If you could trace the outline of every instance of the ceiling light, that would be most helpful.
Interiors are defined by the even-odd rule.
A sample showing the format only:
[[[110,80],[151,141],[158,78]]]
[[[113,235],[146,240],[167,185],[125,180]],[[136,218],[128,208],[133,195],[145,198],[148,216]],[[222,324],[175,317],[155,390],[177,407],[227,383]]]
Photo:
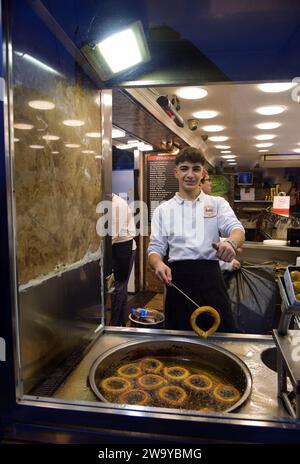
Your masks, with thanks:
[[[59,140],[60,138],[59,136],[51,135],[46,135],[41,137],[43,138],[43,139],[48,141],[52,141]]]
[[[200,99],[206,97],[208,93],[205,89],[198,87],[183,87],[185,88],[181,88],[176,91],[176,95],[183,99],[190,99],[192,100],[196,99]]]
[[[272,105],[268,106],[264,106],[259,108],[257,108],[256,112],[262,115],[274,115],[279,114],[285,111],[286,109],[286,107],[281,105]]]
[[[37,149],[43,149],[46,147],[39,145],[29,145],[30,148]]]
[[[300,149],[297,148],[293,150],[295,153],[300,153]]]
[[[221,157],[225,159],[232,159],[236,158],[236,155],[222,155]]]
[[[20,141],[20,139],[16,138],[14,138],[14,142],[16,143]]]
[[[225,154],[226,153],[229,154],[227,153],[232,153],[231,150],[223,150],[220,152]]]
[[[89,43],[84,45],[81,50],[91,64],[98,72],[102,80],[108,80],[115,74],[142,63],[149,61],[150,56],[143,30],[142,22],[138,21],[120,31],[115,33],[96,43]]]
[[[14,124],[14,126],[15,129],[26,130],[31,130],[34,126],[30,124],[22,123],[18,123]]]
[[[269,147],[273,145],[273,143],[261,143],[254,145],[259,148]]]
[[[226,149],[230,149],[231,147],[227,145],[216,145],[215,148],[219,149],[223,149],[221,150]]]
[[[219,125],[206,125],[208,126],[203,126],[202,129],[207,132],[217,132],[221,131],[225,129],[225,126]]]
[[[255,139],[260,140],[271,140],[275,138],[276,136],[277,135],[267,134],[263,134],[261,135],[255,136]]]
[[[120,138],[125,137],[126,133],[124,130],[117,128],[112,128],[112,138]]]
[[[209,140],[213,142],[223,142],[227,140],[228,140],[229,137],[225,136],[212,136],[208,138],[210,139]]]
[[[70,148],[78,148],[81,146],[78,144],[67,143],[66,142],[65,147]]]
[[[140,143],[138,146],[138,149],[141,151],[151,151],[153,150],[153,146],[149,144]]]
[[[282,125],[278,122],[267,122],[265,123],[261,123],[256,125],[257,128],[262,130],[275,129]]]
[[[233,165],[237,165],[237,162],[229,162],[228,165],[235,166]]]
[[[59,151],[51,151],[52,154],[59,154]]]
[[[93,150],[82,150],[81,152],[85,154],[93,154],[96,152]]]
[[[204,111],[200,111],[193,113],[193,116],[198,119],[210,119],[215,117],[219,114],[218,113],[217,111],[209,110],[202,110]]]
[[[270,150],[266,149],[261,149],[257,151],[263,153],[263,152],[267,152]]]
[[[75,119],[72,119],[68,120],[64,120],[63,123],[64,125],[72,127],[78,127],[84,125],[85,123],[84,121]]]
[[[89,132],[85,134],[87,137],[94,138],[99,138],[101,137],[101,133],[99,132]]]
[[[136,144],[141,143],[140,140],[134,139],[130,139],[132,140],[128,140],[127,143],[128,144]]]
[[[287,83],[266,83],[258,85],[259,89],[263,91],[263,92],[272,93],[277,93],[286,91],[290,89],[295,86],[295,83],[291,83],[289,82]]]
[[[50,110],[55,108],[55,104],[51,102],[43,100],[32,100],[34,101],[29,101],[28,104],[31,108],[42,110]]]

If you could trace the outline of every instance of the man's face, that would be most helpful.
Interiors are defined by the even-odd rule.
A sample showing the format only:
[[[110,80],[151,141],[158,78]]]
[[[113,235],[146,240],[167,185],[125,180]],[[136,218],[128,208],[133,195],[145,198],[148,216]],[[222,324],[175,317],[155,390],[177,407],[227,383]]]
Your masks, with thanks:
[[[175,171],[175,176],[178,180],[179,184],[179,190],[182,190],[188,193],[192,192],[199,189],[200,180],[203,176],[203,166],[199,163],[192,163],[186,161],[176,166]]]

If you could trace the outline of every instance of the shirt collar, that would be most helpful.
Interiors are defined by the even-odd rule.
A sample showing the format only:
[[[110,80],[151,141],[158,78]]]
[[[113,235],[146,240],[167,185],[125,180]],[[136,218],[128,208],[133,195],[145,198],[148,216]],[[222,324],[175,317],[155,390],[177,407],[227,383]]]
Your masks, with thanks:
[[[173,197],[175,201],[179,204],[183,204],[185,200],[186,201],[192,201],[182,198],[179,194],[179,192],[176,192],[175,196]],[[203,191],[201,191],[199,195],[195,198],[194,202],[198,201],[202,201],[203,200],[205,195]]]

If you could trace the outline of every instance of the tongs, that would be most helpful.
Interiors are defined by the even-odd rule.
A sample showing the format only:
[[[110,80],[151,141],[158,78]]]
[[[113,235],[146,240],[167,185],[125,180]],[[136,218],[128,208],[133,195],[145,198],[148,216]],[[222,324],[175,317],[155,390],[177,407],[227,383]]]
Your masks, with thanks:
[[[217,330],[219,326],[221,321],[220,316],[217,310],[210,306],[201,306],[193,300],[184,292],[172,282],[170,281],[169,286],[173,287],[183,295],[187,299],[198,308],[191,314],[190,321],[192,329],[201,337],[206,338],[211,335]],[[214,322],[210,329],[209,328],[206,332],[197,325],[196,320],[199,314],[207,312],[213,316]]]

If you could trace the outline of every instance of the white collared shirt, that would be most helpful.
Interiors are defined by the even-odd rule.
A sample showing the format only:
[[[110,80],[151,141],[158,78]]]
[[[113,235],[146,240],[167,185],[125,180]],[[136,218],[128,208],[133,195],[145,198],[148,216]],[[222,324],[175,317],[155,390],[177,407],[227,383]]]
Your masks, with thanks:
[[[125,242],[134,239],[136,232],[133,214],[127,203],[124,199],[114,193],[112,196],[112,244]],[[132,249],[135,250],[136,246],[135,240],[133,240],[133,245]]]
[[[221,197],[217,197],[205,194],[202,191],[197,198],[192,201],[181,198],[178,193],[171,199],[163,203],[156,208],[154,212],[151,224],[151,238],[148,250],[148,254],[157,253],[162,259],[166,254],[169,247],[169,262],[190,259],[217,260],[216,256],[216,251],[212,246],[212,242],[220,242],[220,235],[228,237],[234,229],[239,229],[244,232],[244,228],[238,219],[227,201]]]

